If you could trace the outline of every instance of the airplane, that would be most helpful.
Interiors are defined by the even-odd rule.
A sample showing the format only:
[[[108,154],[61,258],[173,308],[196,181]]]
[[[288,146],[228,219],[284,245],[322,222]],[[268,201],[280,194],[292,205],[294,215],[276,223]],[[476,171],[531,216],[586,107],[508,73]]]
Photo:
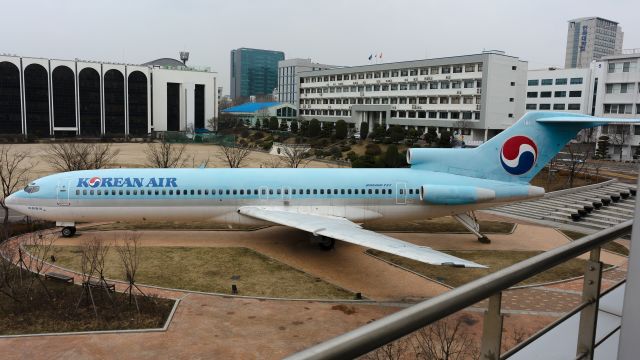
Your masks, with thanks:
[[[530,185],[530,180],[582,129],[614,123],[640,123],[640,119],[615,119],[560,112],[529,112],[510,127],[476,148],[410,148],[406,155],[411,168],[375,169],[345,168],[312,168],[154,169],[150,168],[86,170],[60,173],[37,179],[5,200],[9,208],[34,218],[55,221],[64,237],[74,236],[76,223],[103,221],[186,221],[208,220],[232,224],[260,225],[275,224],[296,228],[310,233],[323,249],[332,249],[338,240],[397,255],[430,264],[463,267],[484,267],[479,264],[364,229],[359,224],[382,220],[390,221],[426,219],[450,215],[459,221],[482,241],[488,240],[479,230],[473,211],[512,202],[541,197],[545,192],[543,188]]]

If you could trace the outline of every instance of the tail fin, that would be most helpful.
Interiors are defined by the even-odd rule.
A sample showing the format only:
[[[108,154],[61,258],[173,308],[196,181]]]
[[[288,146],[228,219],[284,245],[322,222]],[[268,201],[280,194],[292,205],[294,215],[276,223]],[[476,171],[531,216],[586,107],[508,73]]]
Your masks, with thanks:
[[[529,182],[581,129],[588,128],[614,123],[640,123],[640,119],[623,119],[601,118],[578,114],[555,112],[529,112],[513,125],[477,148],[473,149],[411,149],[407,156],[412,168],[452,173],[466,176],[512,182]]]

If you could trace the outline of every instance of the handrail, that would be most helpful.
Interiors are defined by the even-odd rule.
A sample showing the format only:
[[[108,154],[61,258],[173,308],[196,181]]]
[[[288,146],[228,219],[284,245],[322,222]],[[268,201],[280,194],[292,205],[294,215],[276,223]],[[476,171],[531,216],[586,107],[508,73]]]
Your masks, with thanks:
[[[633,222],[630,220],[625,222],[540,254],[478,279],[433,298],[429,299],[376,321],[312,347],[287,357],[288,360],[316,359],[334,359],[355,358],[402,337],[489,297],[522,281],[570,259],[576,257],[630,232]]]

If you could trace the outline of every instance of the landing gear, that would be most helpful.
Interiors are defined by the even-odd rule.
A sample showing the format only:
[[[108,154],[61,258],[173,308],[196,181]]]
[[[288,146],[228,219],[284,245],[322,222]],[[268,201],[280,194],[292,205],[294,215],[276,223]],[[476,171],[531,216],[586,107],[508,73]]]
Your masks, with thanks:
[[[318,244],[321,249],[325,251],[328,251],[334,248],[335,246],[335,239],[327,237],[322,236]]]
[[[457,220],[471,232],[476,235],[480,243],[487,244],[491,243],[490,239],[479,231],[480,229],[479,224],[473,211],[462,214],[456,214],[452,217]]]
[[[75,235],[76,231],[76,227],[74,226],[65,226],[67,227],[63,227],[61,231],[62,236],[67,238],[72,236]]]

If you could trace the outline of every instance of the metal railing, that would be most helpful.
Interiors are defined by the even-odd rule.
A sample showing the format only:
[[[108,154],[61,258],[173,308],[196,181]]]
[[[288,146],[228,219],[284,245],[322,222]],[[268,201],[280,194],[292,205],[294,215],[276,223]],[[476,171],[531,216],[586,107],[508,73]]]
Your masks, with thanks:
[[[633,221],[628,221],[540,254],[500,270],[435,297],[399,311],[391,315],[307,349],[288,357],[287,360],[318,359],[342,359],[358,357],[466,308],[489,297],[488,309],[485,314],[480,351],[481,359],[506,359],[571,316],[580,312],[580,321],[576,357],[591,359],[595,348],[618,329],[596,343],[595,334],[599,299],[611,290],[601,294],[600,287],[603,265],[600,261],[600,247],[610,241],[630,233]],[[500,352],[502,333],[501,299],[503,291],[520,282],[589,251],[591,255],[585,272],[581,303],[566,315],[521,344],[501,356]]]

